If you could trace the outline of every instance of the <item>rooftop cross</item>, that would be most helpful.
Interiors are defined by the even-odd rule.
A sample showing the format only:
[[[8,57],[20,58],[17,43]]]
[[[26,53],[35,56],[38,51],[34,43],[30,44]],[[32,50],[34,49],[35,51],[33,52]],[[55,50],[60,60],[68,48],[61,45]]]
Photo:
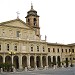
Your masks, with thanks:
[[[15,12],[17,13],[17,19],[19,19],[19,13],[20,15],[19,11]]]
[[[31,9],[33,9],[33,5],[31,1]]]

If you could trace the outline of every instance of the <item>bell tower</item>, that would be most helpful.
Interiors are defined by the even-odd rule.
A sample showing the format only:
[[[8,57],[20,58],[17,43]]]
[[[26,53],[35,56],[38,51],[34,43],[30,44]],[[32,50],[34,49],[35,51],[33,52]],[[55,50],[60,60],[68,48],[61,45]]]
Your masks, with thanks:
[[[40,33],[39,20],[39,16],[37,15],[37,11],[33,9],[33,6],[31,2],[31,9],[27,12],[27,16],[25,17],[26,19],[26,23],[35,30],[35,34],[39,37],[40,37]]]

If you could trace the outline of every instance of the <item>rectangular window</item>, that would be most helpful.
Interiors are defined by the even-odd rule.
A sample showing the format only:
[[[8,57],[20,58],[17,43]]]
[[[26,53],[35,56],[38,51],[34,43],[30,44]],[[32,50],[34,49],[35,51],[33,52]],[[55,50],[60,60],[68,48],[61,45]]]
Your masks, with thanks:
[[[9,52],[9,44],[7,44],[7,49]]]
[[[72,49],[72,53],[74,53],[74,49]]]
[[[69,50],[69,54],[71,52],[70,48]]]
[[[53,52],[55,52],[55,48],[53,48]]]
[[[62,48],[62,52],[63,54],[63,50]]]
[[[67,49],[65,49],[66,54],[67,53]]]
[[[31,47],[31,51],[33,51],[33,47]]]
[[[48,52],[50,52],[50,48],[48,48]]]
[[[17,37],[20,37],[20,31],[17,31],[16,35],[17,33]]]
[[[43,52],[45,52],[44,45],[43,47]]]
[[[57,50],[58,54],[59,52],[59,47]]]
[[[39,46],[37,46],[37,51],[39,51]]]
[[[0,52],[1,50],[1,44],[0,46]]]
[[[15,44],[14,49],[16,52],[17,50],[17,46]]]

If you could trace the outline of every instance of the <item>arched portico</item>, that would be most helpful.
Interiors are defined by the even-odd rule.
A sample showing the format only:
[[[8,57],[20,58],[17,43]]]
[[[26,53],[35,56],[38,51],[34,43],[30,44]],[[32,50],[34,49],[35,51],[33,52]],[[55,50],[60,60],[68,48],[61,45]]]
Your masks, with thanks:
[[[48,56],[48,66],[51,67],[51,56]]]
[[[68,62],[68,58],[65,59],[66,67],[68,67],[69,63]]]
[[[36,63],[37,67],[41,67],[41,65],[40,56],[37,56],[36,59]]]
[[[30,56],[30,66],[33,67],[34,67],[34,56]]]
[[[0,54],[0,64],[3,63],[3,58]]]
[[[14,56],[13,61],[14,66],[17,70],[19,67],[19,60],[18,56]]]
[[[56,65],[56,56],[53,56],[53,65]]]
[[[6,56],[5,59],[5,63],[10,64],[11,64],[11,57],[10,56]]]
[[[27,58],[28,57],[24,56],[22,58],[22,64],[23,68],[27,67]]]
[[[42,63],[44,68],[46,65],[46,56],[43,56],[42,59]]]
[[[57,63],[60,68],[61,65],[60,56],[57,56]]]

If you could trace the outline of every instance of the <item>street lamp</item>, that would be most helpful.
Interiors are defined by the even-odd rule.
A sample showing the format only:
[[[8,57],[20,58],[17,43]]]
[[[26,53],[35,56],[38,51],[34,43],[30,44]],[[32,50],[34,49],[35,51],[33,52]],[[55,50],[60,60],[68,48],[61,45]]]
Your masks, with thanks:
[[[72,52],[70,52],[70,56],[71,64],[70,66],[72,67],[73,66],[72,63]]]
[[[16,53],[11,50],[12,51],[9,51],[10,56],[11,54],[11,72],[13,71],[13,67],[12,64],[13,66],[12,59],[12,55],[14,55]]]

